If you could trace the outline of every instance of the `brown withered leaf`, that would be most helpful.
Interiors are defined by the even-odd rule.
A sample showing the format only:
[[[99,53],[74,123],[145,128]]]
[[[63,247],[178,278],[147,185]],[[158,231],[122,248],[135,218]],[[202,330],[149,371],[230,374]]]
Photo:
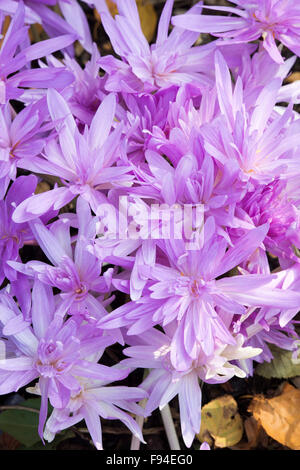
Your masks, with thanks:
[[[293,73],[286,78],[285,83],[292,83],[296,81],[300,80],[300,72],[295,72]]]
[[[35,194],[40,194],[50,190],[51,188],[48,182],[44,181],[42,181],[38,183],[35,191]]]
[[[268,435],[283,445],[295,450],[300,450],[300,390],[299,390],[287,383],[285,383],[281,395],[268,399],[262,396],[255,396],[250,405],[249,410],[257,421],[265,430]]]
[[[13,437],[7,433],[3,432],[0,437],[0,450],[16,450],[21,445],[20,442]]]
[[[38,42],[44,39],[45,39],[46,35],[42,25],[35,23],[30,26],[29,33],[30,41],[33,42]]]
[[[268,446],[268,442],[269,438],[264,430],[261,425],[257,422],[253,416],[249,416],[251,417],[246,418],[244,422],[244,426],[245,434],[246,438],[241,440],[237,445],[231,446],[231,449],[236,450],[249,450],[256,449],[259,445],[261,448],[265,448]]]
[[[0,32],[3,36],[1,40],[0,38],[0,47],[1,47],[5,37],[5,35],[9,27],[11,20],[9,16],[6,16],[3,23],[2,27],[2,31],[0,31]]]
[[[111,0],[106,0],[106,3],[112,16],[115,16],[118,12],[117,6],[115,2]]]
[[[153,5],[144,0],[137,0],[137,4],[140,17],[142,30],[149,43],[153,38],[156,30],[157,22],[157,15]]]
[[[201,442],[207,441],[211,446],[214,442],[214,446],[222,448],[233,446],[241,440],[243,433],[243,425],[241,417],[238,412],[237,403],[231,395],[225,395],[211,401],[202,407],[201,418],[201,427],[200,432],[197,436]]]

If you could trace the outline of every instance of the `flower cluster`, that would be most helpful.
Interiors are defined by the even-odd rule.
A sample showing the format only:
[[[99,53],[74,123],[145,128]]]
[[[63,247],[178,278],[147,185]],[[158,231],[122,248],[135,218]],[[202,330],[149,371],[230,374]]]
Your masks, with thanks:
[[[253,374],[254,362],[271,361],[270,343],[294,352],[299,342],[294,319],[300,308],[300,164],[300,118],[293,105],[300,103],[300,82],[284,84],[297,56],[284,58],[279,42],[299,55],[300,9],[297,0],[235,0],[236,7],[218,7],[225,15],[209,15],[202,1],[185,14],[172,17],[174,0],[167,0],[159,21],[156,40],[150,46],[142,31],[135,0],[116,0],[118,14],[113,18],[104,0],[87,1],[88,7],[96,7],[116,55],[102,56],[92,41],[86,17],[77,0],[11,0],[0,3],[0,26],[8,15],[11,22],[0,43],[0,280],[0,349],[0,394],[7,394],[22,388],[41,397],[39,435],[50,442],[57,433],[84,420],[97,449],[102,449],[101,419],[119,419],[144,443],[142,433],[133,415],[148,416],[178,395],[182,437],[189,448],[201,424],[201,382],[214,384]],[[104,351],[116,343],[124,347],[120,362],[109,367],[101,361]],[[31,23],[41,23],[50,38],[31,45],[28,32]],[[145,369],[144,380],[134,388],[119,383],[137,368]],[[90,54],[90,59],[82,69],[74,56],[74,43],[77,39]],[[37,259],[23,258],[23,245],[38,246]],[[197,41],[200,32],[219,37],[204,45]],[[45,178],[52,187],[42,193],[38,184]],[[63,17],[50,7],[58,3]],[[54,409],[47,420],[48,402]]]

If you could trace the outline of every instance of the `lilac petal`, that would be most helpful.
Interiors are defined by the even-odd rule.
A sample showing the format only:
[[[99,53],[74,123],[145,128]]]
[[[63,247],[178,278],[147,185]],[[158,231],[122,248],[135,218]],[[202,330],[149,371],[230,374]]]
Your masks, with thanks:
[[[33,328],[37,338],[43,338],[53,318],[54,312],[54,298],[51,287],[44,284],[37,279],[34,282],[32,293],[32,320]],[[47,306],[45,309],[45,305]]]
[[[221,111],[226,117],[230,126],[233,122],[232,107],[233,101],[232,86],[232,82],[230,74],[229,69],[221,53],[217,50],[215,54],[215,63],[216,79],[216,83],[218,94],[218,98]]]
[[[127,400],[132,400],[139,401],[143,399],[148,397],[148,393],[144,390],[140,388],[135,387],[119,386],[114,386],[112,387],[104,387],[92,389],[92,393],[97,399],[106,401],[110,402],[114,402],[116,400],[120,400],[122,397]]]
[[[272,285],[273,277],[269,275],[249,274],[244,274],[246,275],[241,275],[225,277],[216,281],[216,286],[218,290],[223,293],[228,295],[231,291],[250,291],[254,289],[263,288],[263,286],[267,287]]]
[[[195,329],[198,341],[199,341],[205,354],[208,356],[212,354],[214,349],[214,345],[215,339],[213,333],[213,323],[212,316],[214,313],[212,306],[206,302],[202,302],[200,311],[194,311],[194,319],[196,327]]]
[[[70,374],[66,374],[64,375],[60,375],[58,380],[65,388],[78,393],[80,392],[81,387],[77,379],[71,375]]]
[[[60,0],[59,2],[59,6],[66,20],[71,26],[77,32],[79,36],[79,40],[82,44],[85,49],[90,53],[92,53],[93,48],[91,35],[89,25],[85,14],[80,6],[76,0],[68,0],[68,3]],[[62,49],[62,47],[59,48]]]
[[[0,394],[2,395],[18,391],[22,387],[28,384],[38,377],[38,375],[35,369],[31,369],[26,371],[14,372],[7,372],[9,373],[4,372],[4,376],[0,370]]]
[[[120,380],[124,379],[130,373],[130,369],[123,370],[113,369],[103,365],[81,360],[77,362],[77,364],[73,366],[72,370],[75,375],[92,378],[100,380],[106,380],[108,376],[112,380],[110,381]]]
[[[106,97],[105,97],[98,109],[92,121],[90,128],[90,135],[89,133],[91,147],[92,149],[101,148],[108,136],[112,125],[115,114],[116,106],[116,99],[114,94],[110,94]]]
[[[68,46],[74,42],[78,38],[72,34],[67,34],[65,35],[59,36],[55,38],[50,39],[35,43],[22,51],[25,56],[27,61],[31,61],[43,57],[47,56],[55,51],[60,50]]]
[[[194,372],[183,378],[181,389],[179,395],[180,418],[182,434],[185,443],[188,448],[191,447],[193,441],[196,433],[200,432],[201,416],[201,391],[197,375]]]
[[[14,0],[0,0],[0,9],[12,17],[15,15],[18,5]],[[25,7],[25,22],[30,24],[35,23],[41,24],[41,18],[30,8],[26,6]]]
[[[278,39],[287,47],[292,51],[298,56],[300,55],[299,38],[299,33],[297,34],[290,29],[288,33],[288,34],[279,33],[278,35]]]
[[[164,391],[160,399],[159,404],[159,409],[161,410],[179,393],[181,386],[181,380],[173,380],[169,385]]]
[[[128,334],[131,335],[138,335],[146,331],[150,328],[156,324],[157,323],[153,321],[151,316],[149,315],[144,317],[143,317],[134,322],[134,323],[128,330]]]
[[[40,2],[34,2],[34,8],[35,12],[39,14],[43,21],[43,26],[48,36],[53,37],[57,36],[62,33],[67,33],[76,34],[75,30],[59,15],[42,3]],[[69,55],[72,55],[73,49],[71,46],[68,50]]]
[[[30,227],[34,235],[40,246],[51,262],[56,266],[60,265],[67,256],[62,246],[58,242],[54,235],[45,227],[39,219],[30,222]]]
[[[59,69],[52,68],[39,69],[35,68],[21,71],[10,79],[10,83],[15,86],[37,88],[46,88],[53,87],[54,89],[61,90],[72,83],[74,80],[74,75],[68,71]],[[27,90],[25,90],[23,95],[25,98]]]
[[[209,444],[207,442],[203,442],[201,445],[199,450],[211,450]]]
[[[158,370],[155,371],[151,371],[148,377],[150,377],[154,384],[155,385],[151,384],[151,392],[145,408],[145,415],[148,416],[157,408],[160,406],[161,398],[171,385],[172,383],[172,378],[171,374],[166,371]],[[148,390],[145,380],[141,386]]]
[[[15,203],[16,205],[20,204],[23,200],[32,195],[36,188],[38,181],[37,177],[34,175],[28,175],[26,176],[19,176],[14,182],[10,188],[7,194],[6,198],[6,202],[9,204]]]
[[[92,405],[85,404],[81,409],[81,412],[86,422],[86,424],[94,444],[98,451],[103,449],[102,442],[102,435],[100,419],[97,412],[94,409]]]
[[[70,230],[69,225],[69,221],[65,219],[60,219],[51,224],[50,231],[61,246],[66,255],[70,258],[74,257],[73,256],[71,242]]]
[[[174,0],[166,0],[164,8],[161,14],[158,26],[156,45],[159,46],[161,45],[167,40],[170,23],[171,16],[174,2]]]
[[[199,322],[199,318],[201,314],[198,310],[199,305],[192,303],[187,311],[185,316],[182,320],[184,323],[184,347],[189,356],[194,360],[197,358],[198,347],[196,339],[193,318],[196,317],[197,319],[197,326],[200,326],[202,322]],[[207,354],[207,351],[203,347],[204,352]],[[201,327],[199,330],[201,331]],[[204,321],[205,323],[205,318]]]
[[[118,10],[120,14],[121,15],[125,16],[134,26],[139,23],[139,15],[137,6],[135,1],[129,0],[116,0],[117,2]]]
[[[264,224],[254,229],[250,230],[247,234],[242,237],[235,243],[234,247],[230,248],[225,254],[222,260],[220,260],[219,266],[214,273],[214,277],[217,277],[229,271],[240,264],[243,261],[247,259],[264,240],[269,228],[269,224]]]
[[[244,305],[249,306],[264,306],[277,307],[285,309],[290,309],[299,308],[300,304],[300,293],[291,290],[271,289],[266,286],[262,289],[260,284],[258,288],[249,290],[247,287],[245,289],[245,282],[242,281],[240,286],[238,280],[236,280],[235,288],[232,283],[231,287],[228,286],[227,293],[230,297]],[[225,293],[226,289],[223,285],[223,292]],[[244,289],[244,292],[241,290]]]
[[[53,89],[49,89],[47,95],[47,101],[50,114],[59,135],[59,142],[65,159],[68,166],[72,169],[74,168],[74,159],[76,159],[77,151],[74,138],[78,131],[73,115],[66,101],[58,92]]]
[[[14,335],[19,333],[30,326],[30,320],[29,322],[24,320],[23,314],[22,314],[10,319],[6,324],[3,329],[3,334],[6,336]]]
[[[12,217],[13,221],[17,223],[21,223],[29,221],[41,216],[51,209],[57,210],[61,208],[70,202],[74,198],[74,194],[67,188],[63,187],[59,187],[43,193],[34,195],[30,197],[21,203],[15,210]]]
[[[256,108],[255,108],[251,118],[251,130],[257,129],[261,133],[265,129],[267,122],[270,117],[272,111],[277,101],[278,94],[281,84],[281,79],[278,78],[273,80],[265,86],[259,95],[256,102]]]
[[[54,408],[66,408],[69,402],[71,394],[70,390],[63,385],[62,381],[60,381],[60,377],[56,378],[58,379],[54,378],[50,379],[49,384],[49,389],[48,394],[49,400],[51,404]],[[76,391],[79,392],[80,388],[79,386],[78,386]]]
[[[142,293],[142,292],[147,281],[141,277],[139,270],[139,266],[143,265],[144,261],[141,248],[139,249],[136,254],[134,265],[131,273],[130,282],[130,296],[133,301],[137,300],[141,297]]]
[[[44,426],[47,418],[48,410],[48,397],[49,383],[49,379],[46,379],[41,377],[39,381],[39,385],[41,394],[41,405],[39,419],[38,432],[43,442],[44,442],[43,437]]]
[[[214,10],[227,12],[232,13],[236,15],[240,16],[244,18],[248,18],[248,13],[245,11],[241,10],[237,8],[228,7],[224,6],[210,6],[204,5],[203,8],[207,10],[209,9]],[[237,1],[233,3],[240,3]]]
[[[20,159],[18,163],[19,168],[23,168],[29,171],[39,173],[45,174],[49,174],[53,176],[57,176],[65,179],[71,182],[74,176],[74,171],[71,169],[64,166],[66,163],[62,157],[62,161],[58,161],[56,162],[44,159],[37,156],[32,158],[29,160],[28,158]],[[49,142],[46,148],[48,156],[51,152],[53,157],[53,148],[51,148],[54,142]]]
[[[63,430],[71,427],[78,423],[82,420],[84,419],[84,417],[81,411],[76,413],[72,416],[66,416],[64,410],[61,410],[55,409],[50,417],[47,422],[46,427],[44,434],[45,439],[49,441],[48,437],[46,437],[47,435],[47,430],[50,429],[50,432],[54,433],[54,434]],[[52,418],[54,418],[54,412],[57,417],[57,418],[53,423]]]
[[[27,371],[32,369],[34,364],[34,359],[30,357],[25,356],[21,356],[16,358],[11,358],[0,360],[0,369],[2,370],[13,371],[17,372],[18,371]]]
[[[28,277],[21,274],[18,274],[16,281],[11,282],[11,294],[17,297],[18,303],[23,314],[24,320],[29,320],[31,316],[31,287],[30,282]]]
[[[239,314],[241,315],[245,313],[245,307],[241,305],[237,302],[227,296],[224,295],[223,296],[221,292],[217,294],[214,293],[212,296],[218,306],[230,313]],[[219,289],[219,281],[217,281],[217,286]],[[220,290],[222,290],[221,286],[220,285]]]
[[[20,350],[26,355],[30,356],[34,356],[36,352],[38,344],[38,340],[34,335],[29,327],[18,333],[13,336],[13,340],[17,345]],[[11,310],[7,305],[0,303],[0,320],[4,326],[12,319],[16,317],[16,313]]]
[[[192,31],[203,33],[208,33],[210,34],[223,32],[230,31],[243,28],[247,24],[245,20],[241,18],[228,17],[224,16],[211,16],[205,15],[185,14],[183,15],[179,15],[172,18],[172,25],[180,27]]]
[[[272,59],[277,63],[279,64],[283,64],[284,60],[280,53],[278,49],[272,32],[270,31],[269,31],[264,39],[263,44],[263,46],[269,54]]]
[[[192,360],[189,355],[188,355],[184,346],[184,331],[183,322],[181,322],[177,328],[172,340],[170,357],[172,364],[175,369],[179,371],[183,371],[188,370],[191,365]]]
[[[132,417],[115,406],[107,403],[101,403],[101,407],[105,410],[110,419],[118,419],[124,423],[130,430],[136,438],[137,437],[141,442],[145,443],[145,442],[143,438],[141,430],[137,423]],[[97,411],[100,411],[100,407],[99,410]]]
[[[12,57],[15,52],[20,40],[28,28],[24,27],[25,11],[24,3],[19,1],[18,7],[13,17],[11,22],[5,35],[1,47],[1,55],[4,59],[4,57]],[[17,35],[20,34],[20,36]]]
[[[91,355],[92,354],[99,353],[100,350],[105,350],[105,348],[115,343],[116,342],[114,336],[115,335],[109,335],[99,338],[98,337],[87,340],[81,342],[80,349],[81,357],[87,357]]]

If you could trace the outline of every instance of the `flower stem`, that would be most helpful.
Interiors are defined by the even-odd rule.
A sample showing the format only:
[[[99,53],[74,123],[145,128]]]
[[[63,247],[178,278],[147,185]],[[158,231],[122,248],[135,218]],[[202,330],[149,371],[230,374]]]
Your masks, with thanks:
[[[160,410],[167,437],[169,444],[171,450],[180,450],[180,446],[177,435],[173,419],[171,413],[169,405],[167,404]]]
[[[132,435],[130,450],[139,450],[140,448],[140,441],[136,436]],[[144,417],[142,416],[136,416],[136,421],[141,430],[143,429]],[[144,408],[146,404],[147,400],[148,399],[144,399],[138,404]]]

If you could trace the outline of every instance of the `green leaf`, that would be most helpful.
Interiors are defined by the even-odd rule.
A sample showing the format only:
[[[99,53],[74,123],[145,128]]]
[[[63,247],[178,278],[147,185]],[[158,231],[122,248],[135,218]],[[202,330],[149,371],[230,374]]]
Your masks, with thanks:
[[[56,450],[57,446],[63,441],[67,439],[74,438],[75,434],[72,430],[68,429],[63,431],[56,435],[55,439],[51,442],[50,443],[46,442],[45,444],[40,440],[32,446],[30,447],[23,446],[18,448],[17,450]]]
[[[40,440],[38,433],[38,428],[39,414],[29,410],[12,409],[1,412],[0,417],[0,430],[9,434],[19,441],[22,444],[28,447],[33,445]],[[39,410],[41,402],[40,398],[26,400],[18,405]]]
[[[273,345],[269,346],[272,353],[274,357],[271,362],[265,362],[257,366],[255,370],[257,374],[266,378],[282,378],[286,379],[300,375],[300,363],[293,363],[292,358],[292,352],[290,351],[283,350]]]

